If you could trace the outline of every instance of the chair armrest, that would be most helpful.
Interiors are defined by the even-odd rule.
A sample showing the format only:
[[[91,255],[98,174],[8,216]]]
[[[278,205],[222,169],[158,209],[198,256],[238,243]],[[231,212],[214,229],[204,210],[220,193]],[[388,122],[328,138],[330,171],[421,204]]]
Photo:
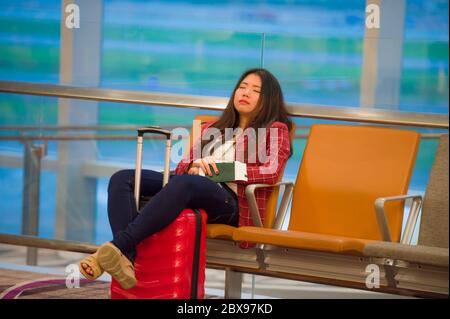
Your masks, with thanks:
[[[280,182],[273,184],[252,184],[248,185],[245,189],[245,194],[248,202],[254,225],[259,227],[263,227],[263,225],[259,211],[256,201],[255,194],[255,190],[259,188],[272,187],[280,186],[285,184],[285,189],[280,206],[275,219],[273,228],[280,229],[283,223],[287,210],[293,191],[294,183],[292,182]]]
[[[405,195],[386,197],[380,197],[375,200],[375,206],[376,214],[383,241],[387,241],[391,242],[392,240],[391,234],[389,228],[384,207],[386,202],[393,201],[412,199],[412,202],[408,218],[405,229],[400,242],[404,244],[410,244],[413,234],[415,226],[417,222],[418,216],[422,203],[422,195]]]

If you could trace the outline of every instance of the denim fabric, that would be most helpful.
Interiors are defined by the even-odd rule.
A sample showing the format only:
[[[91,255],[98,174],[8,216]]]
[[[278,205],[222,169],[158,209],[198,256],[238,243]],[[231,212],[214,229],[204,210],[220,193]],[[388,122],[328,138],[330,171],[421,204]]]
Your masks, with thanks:
[[[183,174],[171,176],[166,186],[162,188],[163,173],[143,169],[141,177],[141,195],[153,197],[141,209],[138,215],[134,197],[134,188],[135,170],[121,170],[113,175],[110,180],[108,190],[108,215],[113,235],[112,243],[131,259],[134,259],[135,248],[140,241],[164,228],[177,218],[184,208],[204,208],[208,216],[208,223],[219,223],[237,226],[239,218],[239,212],[236,194],[224,185],[216,183],[203,176]]]

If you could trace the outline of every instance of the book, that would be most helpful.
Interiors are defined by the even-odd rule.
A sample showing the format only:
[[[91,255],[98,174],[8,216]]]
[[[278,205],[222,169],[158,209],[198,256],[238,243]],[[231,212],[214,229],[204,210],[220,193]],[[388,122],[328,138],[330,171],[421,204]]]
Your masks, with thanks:
[[[215,182],[221,182],[244,181],[248,181],[247,174],[247,169],[246,164],[238,161],[232,162],[216,162],[216,164],[219,174],[215,174],[214,170],[210,164],[212,176],[207,175],[201,168],[198,175],[204,176],[210,179]]]

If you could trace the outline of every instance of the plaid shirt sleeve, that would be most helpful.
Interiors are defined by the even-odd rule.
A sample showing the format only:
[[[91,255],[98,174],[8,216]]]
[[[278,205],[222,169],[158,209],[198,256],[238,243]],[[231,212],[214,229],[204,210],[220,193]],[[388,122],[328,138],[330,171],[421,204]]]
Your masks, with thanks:
[[[251,164],[247,164],[247,173],[248,181],[239,181],[237,182],[244,185],[257,183],[270,184],[274,184],[278,182],[290,153],[290,140],[288,128],[286,124],[279,122],[274,122],[270,128],[271,129],[277,129],[277,134],[271,135],[269,129],[268,140],[266,143],[266,153],[269,159],[271,159],[261,165]]]

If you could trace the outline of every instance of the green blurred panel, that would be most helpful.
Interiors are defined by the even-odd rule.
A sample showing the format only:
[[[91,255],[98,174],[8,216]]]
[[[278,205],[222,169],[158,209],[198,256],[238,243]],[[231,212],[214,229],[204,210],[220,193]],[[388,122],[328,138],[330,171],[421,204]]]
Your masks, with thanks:
[[[448,69],[443,68],[427,69],[410,68],[408,69],[404,68],[402,73],[401,88],[401,94],[402,104],[406,105],[405,110],[408,110],[407,103],[420,104],[422,108],[415,107],[414,111],[421,112],[431,112],[448,113],[448,103],[449,95],[448,82],[449,84]],[[430,110],[426,108],[432,106],[437,106]]]
[[[121,28],[105,25],[104,52],[102,64],[102,80],[105,85],[114,85],[125,84],[155,91],[180,91],[184,93],[210,95],[223,95],[224,90],[228,93],[241,72],[250,67],[261,66],[261,45],[262,39],[259,33],[250,34],[225,31],[208,31],[184,30],[161,28],[139,28],[132,30],[126,27]]]
[[[2,93],[2,97],[0,100],[0,110],[1,114],[0,119],[0,125],[57,125],[57,99],[55,98],[35,96],[8,94]]]
[[[420,58],[432,60],[438,60],[447,61],[449,57],[449,50],[448,41],[411,40],[406,39],[404,45],[404,50],[403,54],[406,59],[411,57],[416,58]]]
[[[125,26],[105,25],[104,30],[104,38],[109,40],[132,41],[137,43],[152,42],[162,42],[182,44],[185,43],[195,43],[199,41],[212,44],[221,44],[225,43],[231,47],[242,47],[259,48],[261,44],[261,33],[241,33],[233,31],[221,30],[217,30],[209,31],[187,28],[180,29],[160,27],[149,27]]]
[[[0,18],[0,30],[3,32],[9,32],[24,36],[25,35],[36,37],[46,37],[53,36],[59,38],[60,28],[60,21],[56,20],[44,19],[24,19],[20,17],[9,18],[4,16]]]
[[[101,102],[99,105],[99,124],[102,125],[123,124],[136,125],[147,125],[170,126],[184,126],[188,127],[192,126],[192,121],[194,120],[194,116],[200,113],[203,114],[220,115],[220,112],[216,111],[202,111],[191,109],[186,109],[172,108],[153,106],[147,106],[128,104],[117,103]]]
[[[25,46],[18,44],[0,44],[0,71],[13,75],[18,72],[24,72],[31,75],[36,74],[48,75],[57,74],[59,71],[59,54],[60,50],[59,47],[51,47],[44,45]],[[38,79],[36,82],[40,82]]]
[[[347,38],[343,37],[339,38],[329,36],[324,34],[319,37],[309,37],[290,35],[277,35],[267,34],[266,48],[272,48],[281,49],[287,51],[293,51],[307,53],[321,53],[344,54],[361,54],[363,45],[362,39]]]
[[[362,63],[362,53],[363,39],[330,37],[326,35],[303,37],[297,36],[268,34],[266,37],[264,55],[264,66],[270,69],[280,80],[287,101],[300,103],[305,102],[309,103],[345,106],[358,106]]]
[[[28,73],[31,76],[29,80],[37,82],[46,81],[48,77],[52,78],[56,83],[59,70],[59,64],[60,22],[57,20],[41,18],[30,15],[29,19],[22,16],[8,17],[4,16],[0,18],[0,26],[1,34],[7,38],[0,41],[0,72],[7,74],[15,78],[17,74],[22,78],[26,78]],[[41,77],[36,77],[36,75],[41,75]]]
[[[102,64],[102,76],[105,81],[111,82],[123,80],[134,82],[137,84],[141,83],[150,76],[158,76],[158,81],[180,87],[187,86],[195,89],[196,85],[209,86],[223,88],[228,88],[229,80],[237,80],[242,71],[251,66],[256,66],[260,63],[254,58],[240,59],[216,57],[183,56],[175,53],[170,54],[150,52],[146,53],[140,52],[129,52],[117,50],[111,50],[104,52]]]
[[[177,29],[148,27],[131,29],[126,27],[117,27],[105,25],[104,48],[102,67],[102,86],[107,87],[115,87],[157,92],[163,92],[202,95],[229,96],[241,73],[247,68],[260,66],[262,36],[258,33],[243,33],[217,30],[211,31],[202,31],[185,29],[181,30]],[[217,112],[157,107],[139,107],[131,105],[123,105],[118,106],[102,103],[99,112],[99,123],[128,123],[150,125],[170,125],[191,126],[194,115],[200,112],[204,114],[218,114]],[[131,48],[124,45],[132,43]]]

